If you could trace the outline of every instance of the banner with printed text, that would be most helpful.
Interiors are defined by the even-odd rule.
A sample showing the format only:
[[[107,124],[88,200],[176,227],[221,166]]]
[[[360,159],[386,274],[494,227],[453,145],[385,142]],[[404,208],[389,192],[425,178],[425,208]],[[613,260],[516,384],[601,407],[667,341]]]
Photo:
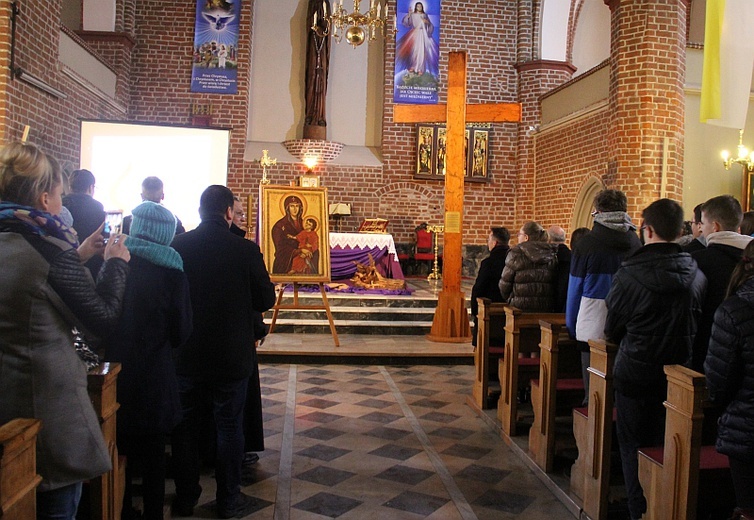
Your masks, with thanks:
[[[438,104],[440,22],[441,0],[397,0],[396,35],[396,56],[394,86],[394,102],[409,104]]]
[[[192,92],[231,94],[237,94],[237,79],[238,39],[241,8],[241,0],[197,0],[191,88]]]

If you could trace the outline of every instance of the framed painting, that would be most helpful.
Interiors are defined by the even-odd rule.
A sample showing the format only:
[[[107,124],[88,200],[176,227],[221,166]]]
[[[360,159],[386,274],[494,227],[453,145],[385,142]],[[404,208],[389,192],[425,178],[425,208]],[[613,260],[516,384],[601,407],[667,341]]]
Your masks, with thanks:
[[[259,242],[271,280],[275,282],[327,282],[331,281],[327,191],[326,188],[316,187],[260,185],[260,211]]]

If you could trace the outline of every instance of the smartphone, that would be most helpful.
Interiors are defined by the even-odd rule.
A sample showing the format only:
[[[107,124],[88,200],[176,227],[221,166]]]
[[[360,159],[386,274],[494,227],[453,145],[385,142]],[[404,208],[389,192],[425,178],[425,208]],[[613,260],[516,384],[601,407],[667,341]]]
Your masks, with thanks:
[[[121,228],[123,216],[123,211],[108,211],[106,214],[105,223],[102,234],[106,239],[112,234],[119,234]]]

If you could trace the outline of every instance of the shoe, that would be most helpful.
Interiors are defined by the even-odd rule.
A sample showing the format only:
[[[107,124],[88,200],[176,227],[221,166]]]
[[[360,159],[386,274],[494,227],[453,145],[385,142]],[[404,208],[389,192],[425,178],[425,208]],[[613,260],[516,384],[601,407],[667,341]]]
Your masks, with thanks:
[[[187,502],[177,498],[172,501],[171,507],[171,517],[188,517],[193,516],[194,512],[194,508],[198,501],[191,502]]]
[[[217,516],[222,519],[237,518],[241,518],[243,516],[247,509],[257,504],[257,500],[241,492],[236,499],[234,506],[228,509],[217,508]]]
[[[242,467],[247,467],[257,463],[259,460],[259,455],[253,452],[246,452],[244,458],[242,462]]]

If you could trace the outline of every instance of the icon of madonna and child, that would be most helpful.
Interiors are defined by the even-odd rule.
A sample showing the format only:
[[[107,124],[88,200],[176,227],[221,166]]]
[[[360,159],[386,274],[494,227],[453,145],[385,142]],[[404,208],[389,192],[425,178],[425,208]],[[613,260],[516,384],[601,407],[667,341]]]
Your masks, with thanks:
[[[396,44],[395,90],[395,102],[422,103],[426,104],[437,103],[437,94],[439,74],[439,28],[440,0],[398,0],[398,38]]]
[[[284,214],[271,228],[271,238],[274,245],[274,260],[271,274],[286,275],[315,275],[320,274],[319,262],[320,254],[319,219],[313,215],[306,215],[304,201],[298,195],[289,195],[283,199],[283,208]]]

